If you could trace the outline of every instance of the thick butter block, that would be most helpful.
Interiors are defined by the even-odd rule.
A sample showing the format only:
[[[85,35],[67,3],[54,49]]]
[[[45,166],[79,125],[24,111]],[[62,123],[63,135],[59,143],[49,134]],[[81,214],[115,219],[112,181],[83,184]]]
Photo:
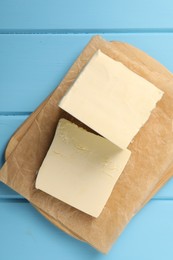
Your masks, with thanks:
[[[148,119],[152,110],[155,108],[157,101],[161,99],[163,92],[148,81],[133,72],[121,63],[114,60],[98,50],[93,56],[89,62],[84,68],[74,83],[66,94],[62,99],[59,104],[61,108],[69,113],[121,148],[126,148],[142,126]]]
[[[70,205],[94,217],[98,217],[105,205],[115,184],[123,170],[130,156],[131,152],[127,149],[123,150],[102,137],[89,132],[65,119],[60,119],[53,141],[51,145],[40,169],[36,181],[36,188],[41,190]]]

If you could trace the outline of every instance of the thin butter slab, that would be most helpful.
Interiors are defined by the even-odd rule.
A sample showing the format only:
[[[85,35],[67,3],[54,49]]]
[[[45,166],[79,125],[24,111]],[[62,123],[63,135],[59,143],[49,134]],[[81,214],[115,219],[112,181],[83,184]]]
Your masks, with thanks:
[[[157,102],[161,99],[163,92],[147,80],[133,72],[120,62],[114,60],[99,50],[98,50],[87,64],[71,87],[61,100],[59,106],[64,110],[115,144],[123,149],[127,148],[127,147],[143,125],[148,119]]]
[[[123,170],[130,156],[131,152],[127,149],[123,150],[102,137],[89,132],[65,119],[60,119],[57,128],[54,139],[47,154],[39,171],[35,187],[86,213],[94,217],[98,217],[103,209],[108,199],[115,184]]]

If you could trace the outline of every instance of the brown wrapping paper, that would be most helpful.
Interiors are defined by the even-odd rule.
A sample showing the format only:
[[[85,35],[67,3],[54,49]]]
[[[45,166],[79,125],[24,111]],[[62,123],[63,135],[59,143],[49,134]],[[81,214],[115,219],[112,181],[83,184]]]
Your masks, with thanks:
[[[53,93],[19,130],[11,140],[6,152],[7,161],[1,170],[0,180],[21,194],[37,207],[39,211],[54,223],[68,233],[76,237],[89,243],[94,247],[103,252],[107,252],[129,221],[136,213],[148,200],[151,196],[171,175],[173,164],[172,165],[173,151],[173,133],[172,129],[173,107],[173,76],[161,65],[142,52],[126,44],[120,43],[111,43],[104,40],[97,36],[92,39],[69,71],[64,79],[59,86]],[[38,170],[44,158],[52,140],[59,118],[66,117],[75,120],[58,108],[57,103],[75,79],[81,70],[97,49],[99,49],[103,52],[116,60],[120,61],[133,71],[147,79],[165,92],[164,96],[152,113],[148,121],[136,136],[134,142],[128,147],[132,151],[132,155],[125,169],[119,179],[102,213],[98,218],[94,218],[73,208],[43,192],[35,189],[35,181]]]

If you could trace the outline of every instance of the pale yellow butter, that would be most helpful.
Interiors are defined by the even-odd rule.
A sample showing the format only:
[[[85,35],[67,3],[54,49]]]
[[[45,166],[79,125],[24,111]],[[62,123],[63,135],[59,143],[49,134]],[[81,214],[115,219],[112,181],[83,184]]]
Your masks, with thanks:
[[[121,148],[126,148],[142,126],[148,119],[152,110],[155,108],[157,101],[161,99],[163,92],[145,79],[134,73],[121,63],[114,60],[98,50],[85,67],[69,90],[59,103],[60,107],[109,140]]]
[[[108,199],[115,184],[123,170],[130,156],[131,152],[127,149],[123,150],[102,137],[89,132],[65,119],[60,119],[57,128],[54,139],[47,154],[39,171],[36,181],[36,188],[41,190],[66,203],[94,217],[98,217],[103,209]]]

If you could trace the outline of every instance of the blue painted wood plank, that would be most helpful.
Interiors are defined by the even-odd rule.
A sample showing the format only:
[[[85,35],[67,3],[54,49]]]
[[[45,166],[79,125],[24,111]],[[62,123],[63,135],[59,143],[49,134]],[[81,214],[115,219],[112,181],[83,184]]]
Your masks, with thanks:
[[[10,188],[6,186],[6,185],[1,182],[0,183],[0,200],[3,199],[5,199],[7,202],[7,199],[19,199],[23,198],[23,197]]]
[[[15,131],[23,122],[27,117],[28,116],[0,116],[0,167],[1,169],[3,162],[4,164],[4,156],[5,148],[10,138]],[[0,198],[20,198],[22,197],[11,189],[7,187],[7,186],[0,182]]]
[[[5,32],[9,31],[26,30],[30,31],[34,30],[38,31],[42,30],[43,31],[49,30],[54,31],[84,31],[88,32],[95,31],[113,31],[119,29],[144,29],[148,28],[155,29],[173,29],[172,9],[173,7],[171,0],[147,0],[143,1],[133,0],[129,1],[123,0],[116,2],[113,0],[106,0],[84,1],[76,0],[72,1],[64,0],[44,0],[46,1],[36,0],[25,1],[19,0],[0,0],[0,30]]]
[[[7,203],[1,200],[0,203],[0,213],[1,217],[0,226],[0,242],[1,246],[0,255],[0,259],[10,260],[15,257],[19,260],[35,260],[40,259],[44,260],[57,258],[63,260],[82,260],[103,260],[101,259],[111,260],[117,259],[120,260],[128,259],[139,260],[151,260],[155,259],[160,260],[172,260],[173,250],[172,244],[173,224],[173,201],[152,201],[139,212],[129,224],[111,250],[108,255],[103,255],[84,243],[76,240],[67,235],[55,227],[40,215],[30,204],[26,203],[9,202]]]
[[[5,148],[10,138],[17,128],[26,120],[27,116],[2,116],[1,114],[0,119],[0,169],[4,161],[4,154]]]
[[[24,112],[33,111],[52,91],[56,87],[72,64],[93,35],[92,34],[80,35],[58,35],[50,34],[40,35],[0,35],[0,69],[1,73],[0,82],[0,113],[5,112]],[[173,42],[173,34],[103,34],[104,37],[109,40],[115,40],[124,41],[134,45],[145,51],[165,65],[169,69],[173,72],[173,54],[172,50]]]
[[[163,187],[163,188],[158,191],[160,192],[156,192],[158,193],[152,198],[155,199],[166,200],[173,199],[173,176]]]

